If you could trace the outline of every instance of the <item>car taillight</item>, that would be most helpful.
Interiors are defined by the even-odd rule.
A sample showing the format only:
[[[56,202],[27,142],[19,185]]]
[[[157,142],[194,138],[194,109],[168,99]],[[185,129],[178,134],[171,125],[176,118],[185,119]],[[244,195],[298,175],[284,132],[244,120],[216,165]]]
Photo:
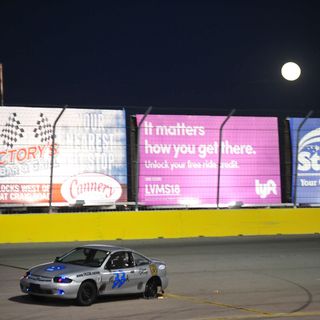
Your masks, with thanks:
[[[54,277],[53,281],[56,283],[71,283],[72,281],[72,279],[62,276],[57,276],[59,277]]]

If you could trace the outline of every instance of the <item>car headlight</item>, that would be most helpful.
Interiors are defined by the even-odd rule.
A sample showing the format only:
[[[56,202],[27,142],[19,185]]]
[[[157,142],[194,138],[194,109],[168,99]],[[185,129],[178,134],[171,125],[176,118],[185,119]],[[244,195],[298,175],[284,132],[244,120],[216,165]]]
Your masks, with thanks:
[[[56,283],[71,283],[72,281],[73,280],[64,276],[56,276],[58,277],[54,277],[53,281]]]

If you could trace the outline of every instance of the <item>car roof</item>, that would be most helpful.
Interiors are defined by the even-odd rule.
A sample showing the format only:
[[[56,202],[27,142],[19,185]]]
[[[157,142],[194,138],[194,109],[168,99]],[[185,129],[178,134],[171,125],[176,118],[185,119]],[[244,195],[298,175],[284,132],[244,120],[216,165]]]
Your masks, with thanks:
[[[133,251],[133,250],[126,248],[118,246],[109,245],[99,244],[87,244],[89,245],[79,246],[82,247],[89,248],[93,249],[106,251],[110,252],[121,251],[125,250],[126,251]]]

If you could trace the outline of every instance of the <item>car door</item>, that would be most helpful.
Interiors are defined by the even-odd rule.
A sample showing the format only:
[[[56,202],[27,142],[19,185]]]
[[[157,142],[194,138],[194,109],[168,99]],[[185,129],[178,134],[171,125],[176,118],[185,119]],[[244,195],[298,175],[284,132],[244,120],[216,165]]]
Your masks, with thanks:
[[[102,279],[103,285],[100,289],[100,293],[105,294],[125,294],[135,292],[133,280],[134,280],[134,275],[135,273],[131,254],[127,251],[119,251],[112,253],[105,266],[104,272],[102,274]]]
[[[136,292],[143,292],[145,287],[145,285],[152,275],[152,265],[150,264],[150,260],[143,256],[135,252],[131,252],[133,264],[134,266],[134,271],[131,277],[133,278],[132,282],[136,289]]]

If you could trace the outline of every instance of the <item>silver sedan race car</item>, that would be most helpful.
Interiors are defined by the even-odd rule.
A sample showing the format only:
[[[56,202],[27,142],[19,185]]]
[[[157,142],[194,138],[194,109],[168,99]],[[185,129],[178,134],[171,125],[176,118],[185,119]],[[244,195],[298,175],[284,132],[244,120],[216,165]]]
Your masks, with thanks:
[[[52,297],[66,299],[75,299],[79,305],[87,306],[92,304],[99,295],[112,295],[141,293],[146,298],[156,298],[168,285],[168,281],[166,273],[166,264],[156,259],[150,259],[135,251],[129,249],[118,247],[98,244],[78,247],[60,257],[57,257],[54,262],[44,264],[36,266],[27,271],[20,281],[21,291],[35,297]]]

